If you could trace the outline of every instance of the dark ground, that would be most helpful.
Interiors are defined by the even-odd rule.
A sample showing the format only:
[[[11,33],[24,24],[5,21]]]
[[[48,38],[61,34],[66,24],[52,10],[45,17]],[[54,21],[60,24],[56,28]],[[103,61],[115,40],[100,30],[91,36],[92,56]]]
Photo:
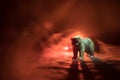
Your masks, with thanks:
[[[1,10],[0,17],[0,80],[120,80],[120,23],[120,4],[119,0],[0,0],[0,12]],[[74,33],[76,37],[76,31],[80,32],[80,36],[89,37],[94,39],[96,44],[95,49],[97,49],[95,53],[95,58],[90,58],[85,55],[85,61],[78,61],[72,62],[72,50],[67,50],[62,49],[66,46],[67,41],[73,36],[68,36]]]
[[[95,52],[95,58],[90,58],[85,54],[84,58],[85,57],[84,61],[72,61],[72,51],[59,50],[61,44],[48,48],[43,52],[45,54],[41,55],[38,53],[32,51],[32,52],[28,50],[29,51],[23,51],[23,49],[20,51],[16,51],[17,53],[17,55],[12,55],[13,57],[11,60],[9,56],[8,58],[10,61],[6,60],[6,62],[9,62],[9,64],[7,63],[2,70],[2,75],[1,80],[119,80],[120,78],[120,57],[119,51],[120,47],[118,46],[113,46],[105,44],[101,42],[99,42],[100,46],[100,52]],[[37,54],[37,58],[36,56]]]

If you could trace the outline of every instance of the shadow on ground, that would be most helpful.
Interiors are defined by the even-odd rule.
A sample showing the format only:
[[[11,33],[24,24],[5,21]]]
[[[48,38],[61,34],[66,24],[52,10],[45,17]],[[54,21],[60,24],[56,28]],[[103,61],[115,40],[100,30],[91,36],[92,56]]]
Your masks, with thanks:
[[[99,74],[102,76],[100,79],[97,80],[120,80],[120,71],[119,71],[114,67],[118,64],[119,67],[120,65],[119,66],[120,61],[112,61],[112,62],[110,65],[109,62],[102,62],[100,59],[96,58],[91,58],[94,63],[95,69],[97,69]]]
[[[103,62],[97,58],[91,58],[92,60],[91,62],[79,61],[73,62],[75,61],[73,61],[69,70],[68,71],[68,75],[66,79],[67,80],[120,80],[120,72],[117,68],[116,70],[116,66],[119,67],[120,65],[120,61],[111,61]],[[94,68],[89,68],[89,66],[92,66],[90,65],[88,66],[87,63],[94,64]],[[78,68],[81,67],[81,70]],[[82,74],[82,77],[79,75]],[[80,64],[80,65],[78,64],[79,62]],[[91,71],[94,70],[96,71]]]
[[[69,70],[68,71],[68,75],[66,79],[67,80],[80,80],[79,75],[81,72],[79,69],[78,61],[73,61],[71,65]]]

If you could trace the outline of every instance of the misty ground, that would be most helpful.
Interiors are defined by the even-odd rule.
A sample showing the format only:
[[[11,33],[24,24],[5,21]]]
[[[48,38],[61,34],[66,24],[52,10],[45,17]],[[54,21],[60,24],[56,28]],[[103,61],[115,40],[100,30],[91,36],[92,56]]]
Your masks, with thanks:
[[[1,10],[0,17],[0,80],[120,80],[120,36],[120,0],[0,0],[0,12]],[[85,53],[84,57],[85,57],[84,61],[72,61],[72,50],[66,50],[65,46],[70,46],[67,44],[71,37],[75,36],[77,35],[85,37],[89,37],[95,39],[97,45],[94,47],[97,49],[95,53],[95,58],[89,58]],[[76,33],[76,31],[80,32],[81,34]]]
[[[7,59],[5,63],[6,63],[6,65],[2,70],[2,79],[0,80],[119,80],[120,78],[120,50],[119,52],[120,46],[113,46],[102,43],[104,42],[99,42],[100,46],[100,50],[99,52],[95,52],[95,58],[89,58],[85,53],[84,58],[85,56],[84,61],[72,61],[72,55],[73,55],[71,50],[68,50],[68,51],[61,48],[58,45],[54,46],[49,47],[51,48],[46,48],[42,53],[44,54],[39,54],[42,52],[23,48],[18,50],[14,51],[15,54],[7,57],[6,59]],[[12,52],[14,49],[12,46],[7,52]]]

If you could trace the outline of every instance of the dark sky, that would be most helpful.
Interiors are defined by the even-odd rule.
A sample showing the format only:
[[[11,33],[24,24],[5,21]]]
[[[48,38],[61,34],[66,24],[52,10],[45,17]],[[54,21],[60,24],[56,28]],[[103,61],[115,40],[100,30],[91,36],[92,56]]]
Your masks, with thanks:
[[[44,47],[49,46],[49,41],[52,41],[54,44],[54,40],[56,40],[56,43],[60,42],[60,39],[66,37],[66,35],[70,34],[75,31],[79,31],[86,36],[92,37],[96,39],[96,38],[110,44],[115,45],[120,45],[120,4],[118,0],[0,0],[0,63],[0,67],[2,74],[5,78],[7,74],[9,77],[11,73],[13,68],[12,66],[15,65],[14,67],[16,67],[17,61],[16,62],[17,58],[22,62],[22,58],[24,58],[30,60],[34,58],[36,59],[37,54],[33,51],[32,50],[37,47],[41,50],[43,45]],[[29,50],[26,54],[25,49],[26,51]],[[27,57],[23,57],[26,56],[27,55]],[[11,72],[8,71],[11,70]]]
[[[74,30],[73,31],[77,30],[81,32],[86,35],[94,36],[106,42],[118,44],[120,39],[119,38],[120,34],[119,29],[120,31],[120,4],[118,0],[93,0],[33,0],[35,1],[31,0],[4,0],[0,2],[1,6],[1,14],[0,12],[1,19],[0,23],[1,29],[1,37],[6,44],[13,40],[13,42],[22,34],[23,34],[28,31],[30,35],[38,35],[42,37],[40,38],[49,38],[49,36],[55,33],[64,33],[70,30]],[[8,40],[9,38],[9,42]]]

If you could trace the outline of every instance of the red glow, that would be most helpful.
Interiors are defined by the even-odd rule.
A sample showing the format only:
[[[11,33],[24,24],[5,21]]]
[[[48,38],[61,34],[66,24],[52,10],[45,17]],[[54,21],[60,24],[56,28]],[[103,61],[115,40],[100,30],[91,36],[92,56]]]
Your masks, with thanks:
[[[69,50],[69,48],[70,47],[66,46],[65,45],[64,50]]]
[[[51,47],[47,49],[45,49],[45,52],[44,53],[46,53],[45,56],[50,57],[51,56],[57,57],[61,55],[63,57],[64,56],[64,57],[69,57],[70,56],[72,57],[73,56],[72,45],[71,45],[71,38],[72,38],[74,37],[77,36],[77,35],[81,37],[83,37],[83,34],[80,33],[80,32],[76,31],[75,32],[71,32],[72,33],[65,37],[61,37],[62,33],[57,33],[57,34],[55,34],[48,39],[51,41],[51,43],[54,43],[53,41],[54,41],[54,39],[61,38],[61,41],[57,45],[51,45]],[[51,54],[53,54],[51,55]],[[48,52],[49,52],[49,53]],[[47,53],[48,53],[48,54]]]
[[[84,35],[80,32],[78,31],[76,31],[69,36],[71,38],[80,36],[78,37],[83,38],[86,36]]]

